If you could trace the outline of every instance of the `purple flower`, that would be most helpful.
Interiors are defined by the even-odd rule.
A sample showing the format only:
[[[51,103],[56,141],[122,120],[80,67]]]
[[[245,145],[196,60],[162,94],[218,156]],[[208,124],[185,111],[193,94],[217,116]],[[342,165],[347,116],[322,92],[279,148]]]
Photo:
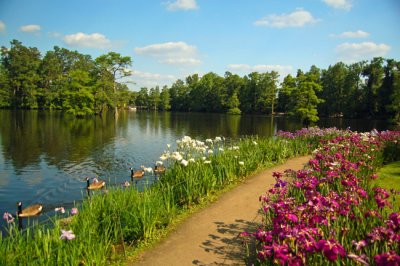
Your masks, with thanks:
[[[75,234],[73,234],[72,230],[61,230],[61,234],[60,239],[65,240],[70,240],[68,241],[75,239]]]
[[[396,266],[400,265],[400,257],[395,251],[391,250],[391,251],[374,256],[374,260],[377,266]]]
[[[295,223],[299,222],[298,221],[298,217],[294,214],[289,213],[289,214],[286,215],[286,218],[291,221]]]
[[[14,222],[14,218],[10,213],[6,212],[3,214],[3,219],[6,220],[7,223],[9,224]]]
[[[71,215],[75,215],[78,214],[78,209],[76,208],[72,208],[70,212]]]
[[[364,240],[358,241],[357,243],[354,239],[352,242],[352,243],[356,248],[357,251],[366,246],[367,244],[368,243]]]
[[[318,251],[322,251],[325,257],[330,261],[336,261],[339,255],[343,257],[347,254],[346,253],[343,247],[337,241],[332,239],[330,240],[326,240],[322,239],[317,242],[317,247]]]
[[[400,225],[400,212],[396,213],[391,213],[389,216],[390,221],[392,221],[394,225],[398,228]]]

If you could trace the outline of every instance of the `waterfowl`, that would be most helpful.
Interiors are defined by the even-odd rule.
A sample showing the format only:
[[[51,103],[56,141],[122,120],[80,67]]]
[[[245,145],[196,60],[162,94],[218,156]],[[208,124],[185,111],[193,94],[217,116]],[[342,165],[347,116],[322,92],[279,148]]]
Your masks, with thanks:
[[[86,178],[87,184],[87,190],[97,190],[101,189],[105,186],[106,182],[102,180],[98,180],[97,178],[94,178],[92,183],[90,185],[90,178],[88,177]]]
[[[165,171],[166,170],[165,166],[159,165],[155,165],[154,170],[155,174],[163,174]]]
[[[20,202],[19,201],[17,205],[18,207],[18,217],[22,217],[20,218],[26,217],[30,217],[35,216],[41,213],[43,207],[41,204],[37,204],[31,205],[23,209],[22,208],[22,203]]]
[[[140,170],[134,171],[134,169],[132,168],[130,168],[131,172],[131,180],[133,181],[134,178],[142,178],[144,176],[145,172],[144,170]]]

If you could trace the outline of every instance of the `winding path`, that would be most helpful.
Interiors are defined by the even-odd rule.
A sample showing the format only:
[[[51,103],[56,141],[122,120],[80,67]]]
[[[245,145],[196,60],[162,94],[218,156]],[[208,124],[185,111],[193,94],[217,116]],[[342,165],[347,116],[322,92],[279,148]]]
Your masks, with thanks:
[[[244,265],[243,254],[245,254],[238,235],[243,231],[254,230],[262,219],[258,212],[260,208],[259,196],[265,193],[270,186],[274,183],[273,172],[282,172],[287,169],[297,170],[302,168],[304,164],[308,162],[309,156],[290,159],[283,164],[258,173],[250,177],[242,184],[221,196],[216,202],[194,214],[187,219],[154,248],[143,253],[136,261],[127,263],[128,265],[163,266],[200,265]]]

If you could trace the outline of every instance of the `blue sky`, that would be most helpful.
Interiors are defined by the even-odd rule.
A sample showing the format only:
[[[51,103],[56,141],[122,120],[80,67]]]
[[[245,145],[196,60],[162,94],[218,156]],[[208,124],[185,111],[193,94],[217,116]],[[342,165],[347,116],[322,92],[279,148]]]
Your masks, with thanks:
[[[85,54],[89,54],[94,58],[111,50],[133,59],[131,79],[137,84],[130,86],[137,91],[141,86],[170,85],[178,78],[183,78],[194,73],[204,74],[211,71],[223,76],[226,70],[243,76],[253,71],[262,72],[276,70],[283,77],[300,69],[307,71],[313,64],[321,68],[325,68],[339,61],[350,63],[369,59],[378,56],[400,60],[400,0],[216,0],[70,0],[66,1],[54,0],[0,0],[0,45],[8,47],[11,39],[17,39],[27,46],[39,48],[43,55],[56,45]]]

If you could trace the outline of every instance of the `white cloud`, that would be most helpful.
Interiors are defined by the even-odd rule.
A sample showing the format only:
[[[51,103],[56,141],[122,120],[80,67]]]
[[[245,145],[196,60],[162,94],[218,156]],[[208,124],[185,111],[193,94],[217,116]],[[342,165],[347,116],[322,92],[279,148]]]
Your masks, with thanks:
[[[289,65],[288,66],[280,65],[257,65],[251,66],[247,64],[230,64],[226,67],[231,70],[234,71],[251,73],[249,72],[266,72],[275,71],[279,73],[281,77],[286,75],[290,73],[293,69],[293,67]]]
[[[289,14],[276,15],[276,14],[269,15],[253,23],[257,26],[262,26],[274,28],[300,27],[302,27],[308,24],[315,24],[318,20],[313,17],[311,13],[302,9],[298,9]]]
[[[190,10],[197,9],[198,7],[196,1],[197,0],[177,0],[174,2],[166,2],[167,10],[171,11],[182,10]]]
[[[377,44],[373,42],[349,43],[346,42],[341,44],[336,47],[336,52],[340,61],[347,62],[355,62],[367,59],[370,59],[374,57],[384,56],[390,51],[390,46],[385,44]]]
[[[7,31],[6,30],[6,26],[4,22],[0,20],[0,33],[3,32]]]
[[[350,38],[365,38],[369,36],[370,34],[370,33],[360,30],[358,30],[354,32],[349,31],[345,32],[344,32],[338,35],[330,35],[333,37]]]
[[[198,56],[197,48],[195,46],[186,44],[185,42],[167,42],[165,43],[154,44],[142,47],[138,47],[134,49],[137,54],[139,54],[154,57],[161,63],[172,65],[180,65],[182,66],[197,65],[202,62],[197,58]]]
[[[197,59],[193,58],[169,58],[162,60],[159,62],[171,65],[197,65],[201,64],[201,61]]]
[[[326,4],[336,9],[342,9],[347,11],[351,9],[352,6],[351,1],[352,0],[323,0]]]
[[[135,87],[139,88],[143,87],[147,87],[149,88],[154,87],[158,85],[160,86],[172,84],[177,78],[173,75],[160,74],[156,73],[144,72],[136,70],[132,70],[132,75],[131,81],[135,83]]]
[[[110,48],[111,46],[111,41],[108,39],[103,35],[99,33],[87,34],[79,32],[78,33],[64,36],[63,40],[66,45],[74,47],[95,48],[100,49]]]
[[[25,25],[20,27],[20,30],[24,32],[36,32],[41,30],[41,27],[38,25],[32,24],[30,25]]]

